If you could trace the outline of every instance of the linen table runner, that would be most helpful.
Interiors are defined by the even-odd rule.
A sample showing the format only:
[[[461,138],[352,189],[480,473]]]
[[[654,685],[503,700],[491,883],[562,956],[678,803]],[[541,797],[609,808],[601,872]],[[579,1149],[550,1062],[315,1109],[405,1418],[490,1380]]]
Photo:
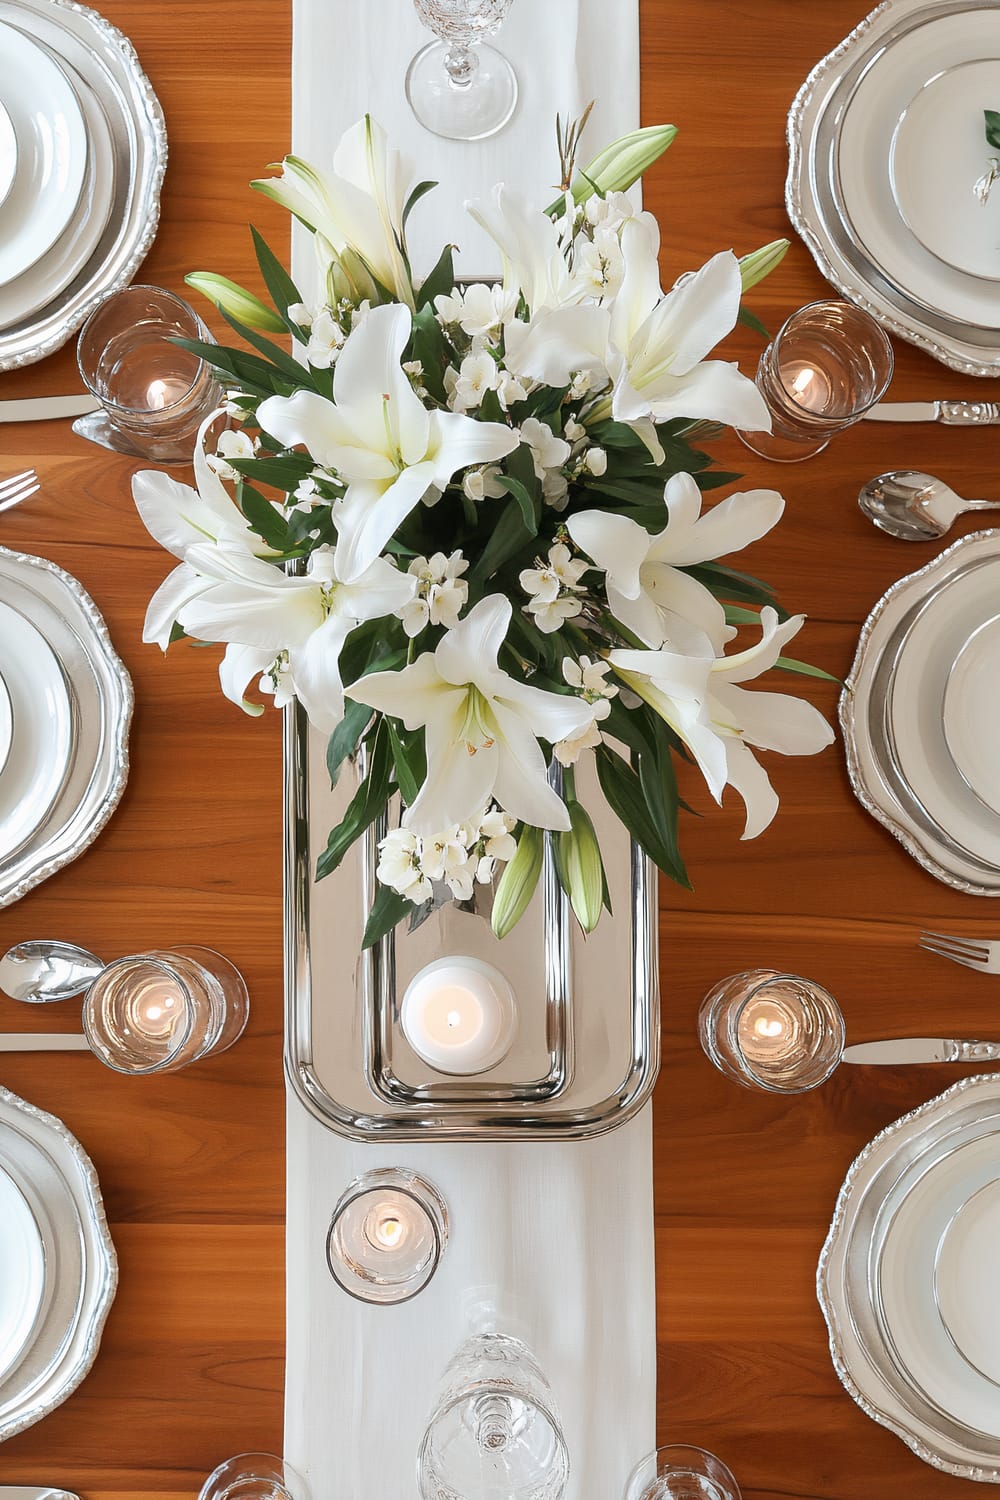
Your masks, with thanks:
[[[567,1500],[617,1500],[632,1464],[655,1444],[655,1338],[651,1110],[594,1142],[368,1145],[341,1138],[314,1119],[293,1094],[288,1095],[286,1456],[310,1482],[313,1500],[414,1500],[416,1453],[446,1362],[469,1333],[491,1328],[523,1337],[542,1363],[561,1412],[572,1468]],[[638,17],[636,0],[516,0],[497,42],[517,70],[521,94],[510,126],[490,140],[468,144],[439,140],[416,123],[404,96],[404,77],[411,56],[430,39],[407,0],[293,0],[293,150],[323,169],[343,131],[369,111],[414,164],[418,179],[437,179],[441,185],[415,209],[407,229],[416,274],[427,271],[447,238],[460,239],[459,274],[487,276],[500,269],[495,247],[463,212],[462,203],[505,179],[541,205],[550,200],[557,175],[554,116],[575,117],[596,98],[580,161],[638,123]],[[439,1187],[449,1207],[452,1235],[436,1277],[413,1301],[395,1308],[358,1303],[334,1284],[324,1260],[331,1210],[347,1183],[365,1171],[385,1166],[415,1169]],[[295,279],[308,297],[314,272],[310,244],[294,244]]]

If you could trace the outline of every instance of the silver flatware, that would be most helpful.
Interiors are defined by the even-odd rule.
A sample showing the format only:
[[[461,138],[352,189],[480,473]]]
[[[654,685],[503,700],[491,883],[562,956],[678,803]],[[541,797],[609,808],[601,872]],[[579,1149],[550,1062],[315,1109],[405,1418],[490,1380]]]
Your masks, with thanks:
[[[82,416],[97,409],[98,403],[91,396],[82,393],[78,395],[28,398],[0,401],[0,424]],[[0,1497],[4,1492],[0,1488]]]
[[[883,402],[878,403],[864,414],[864,420],[893,423],[938,422],[947,425],[971,426],[1000,424],[1000,403],[990,402],[943,401],[921,402]]]
[[[897,538],[912,541],[937,540],[947,532],[957,517],[966,512],[1000,509],[1000,502],[982,499],[964,499],[943,481],[922,471],[901,469],[886,472],[867,482],[859,492],[858,505],[876,527]]]
[[[48,1487],[14,1486],[0,1486],[0,1500],[79,1500],[78,1496],[71,1492],[56,1488]]]
[[[84,1033],[0,1033],[0,1052],[90,1051],[89,1045]]]
[[[83,993],[105,966],[95,955],[77,945],[53,940],[29,940],[13,946],[0,959],[0,990],[12,999],[34,1004],[60,1001]]]
[[[0,512],[17,505],[37,492],[40,487],[36,472],[30,468],[0,481]]]
[[[1000,942],[994,940],[964,937],[926,931],[921,933],[918,941],[920,947],[959,964],[991,973],[1000,973]]]
[[[919,1037],[876,1041],[846,1046],[841,1061],[864,1065],[892,1065],[922,1063],[974,1063],[1000,1060],[1000,1042],[963,1039]]]

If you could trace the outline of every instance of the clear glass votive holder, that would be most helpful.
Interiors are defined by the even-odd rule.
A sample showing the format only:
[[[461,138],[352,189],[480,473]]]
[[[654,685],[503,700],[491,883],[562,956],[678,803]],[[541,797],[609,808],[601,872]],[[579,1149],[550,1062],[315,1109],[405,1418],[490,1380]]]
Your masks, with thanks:
[[[725,1075],[748,1088],[783,1094],[804,1092],[824,1082],[840,1064],[846,1037],[844,1019],[835,1000],[820,984],[797,976],[766,969],[745,971],[720,981],[703,1000],[698,1017],[699,1040],[707,1056]]]
[[[650,1454],[637,1465],[626,1485],[624,1500],[741,1500],[741,1492],[733,1475],[722,1461],[706,1450],[691,1445],[667,1445]]]
[[[378,1305],[397,1305],[417,1295],[432,1279],[448,1241],[449,1223],[446,1205],[434,1185],[411,1171],[388,1169],[373,1169],[350,1184],[336,1204],[327,1238],[327,1263],[332,1276],[342,1289],[360,1300]]]
[[[445,1373],[443,1385],[419,1450],[417,1471],[420,1500],[562,1500],[569,1474],[568,1453],[552,1391],[534,1356],[521,1340],[500,1334],[481,1334],[468,1339],[452,1359]]]
[[[794,462],[819,454],[835,434],[854,424],[885,395],[893,374],[893,351],[886,333],[868,313],[844,300],[829,300],[812,303],[791,314],[761,357],[755,381],[772,415],[772,432],[737,431],[742,442],[756,454],[778,462]]]
[[[201,422],[222,403],[223,393],[209,366],[194,353],[170,341],[179,337],[213,343],[212,335],[189,304],[161,287],[135,285],[109,295],[94,309],[80,331],[77,348],[78,367],[86,387],[100,404],[107,422],[137,455],[169,463],[190,460]]]
[[[309,1490],[303,1478],[283,1459],[275,1455],[255,1453],[245,1453],[224,1461],[206,1478],[197,1500],[309,1500]]]
[[[176,1071],[200,1059],[226,1050],[242,1035],[249,1015],[249,999],[244,979],[232,963],[216,951],[192,944],[120,958],[103,969],[87,990],[83,1004],[83,1027],[90,1047],[99,1059],[118,1072],[136,1075]]]

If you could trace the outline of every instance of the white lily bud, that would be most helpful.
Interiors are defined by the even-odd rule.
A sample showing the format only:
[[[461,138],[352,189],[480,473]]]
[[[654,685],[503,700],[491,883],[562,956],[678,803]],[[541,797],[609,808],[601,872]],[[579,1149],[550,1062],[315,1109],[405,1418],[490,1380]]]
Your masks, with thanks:
[[[186,284],[202,294],[224,312],[246,327],[256,330],[282,334],[288,331],[284,322],[273,309],[269,308],[256,296],[223,276],[207,272],[189,273],[185,278]]]
[[[782,261],[791,243],[786,239],[779,239],[765,245],[757,250],[740,258],[739,262],[742,287],[744,293],[768,276]]]
[[[594,930],[600,918],[603,899],[603,876],[600,850],[592,822],[586,811],[579,803],[574,802],[569,805],[571,829],[558,835],[559,845],[559,865],[573,910],[584,932],[588,934]]]
[[[676,127],[672,125],[644,127],[626,134],[603,149],[575,178],[572,187],[574,201],[579,204],[589,198],[595,188],[604,194],[627,190],[671,145],[677,133]]]
[[[544,835],[541,829],[525,823],[518,841],[516,853],[506,866],[497,887],[492,912],[492,925],[494,933],[498,938],[503,938],[511,931],[524,913],[533,895],[541,873],[544,851]]]

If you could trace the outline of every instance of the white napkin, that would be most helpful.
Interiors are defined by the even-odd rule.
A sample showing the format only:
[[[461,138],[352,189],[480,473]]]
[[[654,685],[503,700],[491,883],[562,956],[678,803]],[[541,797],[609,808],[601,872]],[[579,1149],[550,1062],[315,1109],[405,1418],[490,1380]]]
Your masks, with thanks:
[[[584,134],[578,164],[582,167],[601,148],[639,123],[638,0],[515,0],[505,25],[491,42],[511,60],[519,81],[519,99],[514,118],[498,135],[471,144],[446,140],[426,130],[414,117],[405,95],[405,75],[412,56],[434,37],[421,25],[409,0],[294,0],[293,65],[293,131],[296,153],[319,166],[328,165],[341,133],[368,111],[416,167],[415,181],[436,180],[440,185],[415,208],[406,230],[416,275],[426,275],[448,238],[460,245],[455,267],[461,275],[486,277],[500,271],[496,246],[463,211],[464,200],[487,194],[497,181],[512,183],[543,207],[552,199],[559,176],[554,117],[578,118],[591,100],[596,101]]]
[[[560,1409],[573,1468],[566,1500],[616,1500],[635,1461],[655,1446],[655,1296],[650,1112],[591,1142],[389,1145],[352,1143],[326,1129],[292,1096],[288,1101],[286,1457],[309,1479],[313,1500],[414,1500],[416,1451],[446,1363],[466,1336],[488,1324],[524,1338],[541,1362]],[[416,274],[429,269],[446,239],[461,240],[461,274],[489,275],[500,269],[495,248],[463,212],[462,203],[506,179],[544,206],[558,176],[554,119],[578,116],[592,98],[598,100],[582,144],[580,162],[638,123],[638,0],[517,0],[496,42],[517,69],[521,92],[516,117],[497,137],[470,145],[441,140],[416,123],[403,92],[409,58],[429,39],[407,0],[293,0],[293,148],[318,166],[328,164],[341,133],[368,110],[413,161],[418,179],[437,178],[441,185],[415,209],[407,231]],[[325,1242],[333,1205],[352,1178],[378,1165],[411,1167],[434,1182],[449,1204],[452,1236],[436,1278],[414,1301],[395,1308],[372,1307],[353,1300],[332,1281],[325,1263]],[[295,276],[305,292],[312,267],[311,248],[302,236],[295,242]]]

